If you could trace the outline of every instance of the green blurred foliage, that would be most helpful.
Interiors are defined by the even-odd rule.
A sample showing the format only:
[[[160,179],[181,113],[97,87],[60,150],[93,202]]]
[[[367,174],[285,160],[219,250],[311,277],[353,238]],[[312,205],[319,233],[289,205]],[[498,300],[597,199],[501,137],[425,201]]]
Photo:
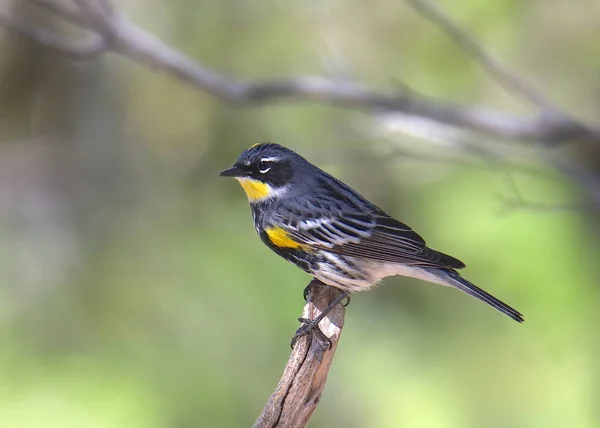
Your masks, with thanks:
[[[43,228],[15,226],[2,215],[0,247],[0,426],[9,428],[58,427],[136,428],[238,427],[252,425],[281,375],[303,303],[301,294],[310,277],[270,252],[256,236],[245,197],[234,181],[216,177],[244,149],[259,140],[284,143],[342,179],[426,237],[430,245],[466,261],[465,276],[526,314],[521,326],[462,293],[402,278],[387,279],[376,291],[355,296],[347,311],[346,324],[324,396],[309,426],[434,428],[471,427],[600,427],[598,314],[597,221],[582,211],[507,209],[498,195],[511,191],[506,177],[513,177],[525,197],[550,204],[582,200],[577,188],[525,153],[526,170],[462,153],[452,146],[423,148],[424,141],[403,142],[404,136],[380,137],[361,130],[370,115],[321,106],[281,104],[231,109],[191,86],[110,55],[90,63],[100,71],[111,121],[97,120],[106,110],[80,117],[91,122],[74,140],[92,142],[98,149],[90,159],[83,143],[68,183],[96,174],[79,193],[68,193],[66,198],[85,202],[69,204],[59,239]],[[191,56],[236,77],[247,79],[312,74],[340,76],[377,87],[394,88],[396,77],[427,95],[520,111],[524,108],[503,92],[436,27],[420,18],[405,5],[394,1],[283,2],[151,0],[118,4],[129,17]],[[592,1],[529,2],[523,1],[489,2],[464,0],[439,3],[509,67],[524,73],[576,114],[593,115],[595,100],[589,94],[600,62],[598,37],[590,37],[599,26],[600,7]],[[116,172],[98,163],[108,139],[122,141],[114,167],[125,171],[107,193],[98,189]],[[469,162],[437,162],[434,156],[455,151]],[[395,146],[424,151],[422,158],[393,153]],[[121,137],[93,134],[108,127]]]

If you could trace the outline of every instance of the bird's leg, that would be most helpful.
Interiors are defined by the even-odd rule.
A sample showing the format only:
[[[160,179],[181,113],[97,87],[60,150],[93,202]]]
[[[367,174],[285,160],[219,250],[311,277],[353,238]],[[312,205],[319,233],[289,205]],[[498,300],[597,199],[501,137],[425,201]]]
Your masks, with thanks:
[[[343,291],[331,302],[325,310],[314,319],[301,318],[297,319],[303,324],[300,328],[298,328],[291,342],[291,346],[293,349],[298,339],[304,336],[312,331],[316,328],[316,332],[320,333],[321,338],[329,343],[329,348],[331,348],[331,342],[329,338],[325,336],[323,332],[318,328],[318,324],[332,311],[335,306],[347,298],[349,299],[349,292]]]

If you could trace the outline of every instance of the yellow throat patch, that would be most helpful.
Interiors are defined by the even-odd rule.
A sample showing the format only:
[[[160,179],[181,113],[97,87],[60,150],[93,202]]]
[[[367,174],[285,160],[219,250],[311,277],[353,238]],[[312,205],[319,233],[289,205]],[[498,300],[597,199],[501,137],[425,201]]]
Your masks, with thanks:
[[[247,195],[248,201],[253,202],[257,201],[270,197],[272,189],[269,185],[260,181],[244,177],[241,178],[236,178],[244,190]]]
[[[305,247],[305,245],[299,243],[293,240],[285,230],[279,227],[269,227],[265,231],[270,241],[276,246],[282,248],[291,248],[296,249]]]

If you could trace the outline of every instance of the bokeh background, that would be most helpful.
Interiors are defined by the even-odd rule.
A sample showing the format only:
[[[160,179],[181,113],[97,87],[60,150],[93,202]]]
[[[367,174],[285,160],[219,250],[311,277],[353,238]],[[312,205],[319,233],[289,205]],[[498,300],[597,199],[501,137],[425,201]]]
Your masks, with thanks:
[[[297,325],[309,276],[271,253],[256,236],[245,196],[235,181],[217,177],[219,171],[231,165],[241,151],[259,140],[283,143],[345,181],[425,236],[430,245],[466,261],[465,276],[526,314],[523,326],[459,292],[402,278],[386,280],[376,291],[355,296],[347,311],[346,324],[322,401],[311,421],[310,427],[438,428],[497,427],[600,427],[600,380],[598,222],[578,185],[549,168],[536,144],[469,135],[408,117],[289,102],[233,108],[182,82],[110,53],[87,61],[70,61],[2,31],[0,35],[0,426],[8,428],[136,428],[245,427],[253,423],[276,384],[289,355],[289,341]],[[318,75],[394,90],[403,82],[423,95],[526,114],[528,107],[509,96],[437,28],[398,0],[357,1],[125,0],[113,3],[132,20],[202,63],[242,79]],[[439,4],[510,68],[519,72],[572,114],[594,122],[600,110],[600,4],[595,0],[480,1],[446,0]],[[15,11],[56,29],[63,25],[48,16],[16,6]],[[513,204],[517,194],[533,204]]]

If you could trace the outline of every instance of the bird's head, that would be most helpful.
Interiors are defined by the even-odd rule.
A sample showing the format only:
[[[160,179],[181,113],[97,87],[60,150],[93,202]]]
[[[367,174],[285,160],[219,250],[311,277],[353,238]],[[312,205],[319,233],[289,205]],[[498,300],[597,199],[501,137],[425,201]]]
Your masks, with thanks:
[[[221,172],[219,176],[233,177],[238,180],[246,193],[250,204],[276,198],[286,192],[298,170],[306,161],[294,152],[280,145],[272,143],[259,143],[252,146],[243,152],[231,168]]]

